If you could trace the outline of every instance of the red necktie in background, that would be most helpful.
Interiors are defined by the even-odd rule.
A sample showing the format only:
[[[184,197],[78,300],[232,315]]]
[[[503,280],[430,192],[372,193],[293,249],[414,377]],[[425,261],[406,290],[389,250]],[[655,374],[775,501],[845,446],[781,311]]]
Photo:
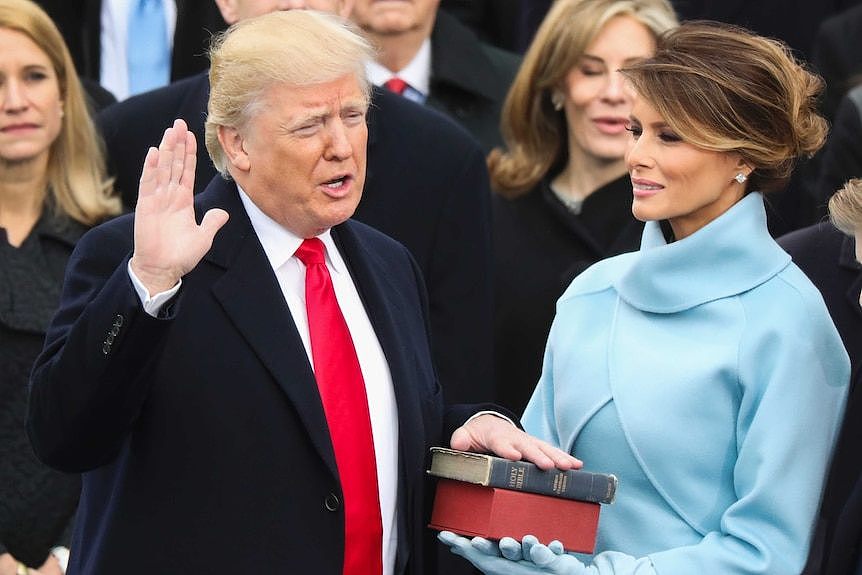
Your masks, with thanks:
[[[344,575],[382,575],[382,522],[380,510],[376,463],[370,418],[364,382],[351,336],[337,301],[329,272],[325,264],[323,243],[317,238],[305,239],[295,254],[306,266],[306,304],[314,369],[333,445],[344,498],[345,528]]]
[[[385,87],[392,92],[402,96],[408,85],[405,81],[400,78],[396,77],[392,77],[384,83],[384,87]]]

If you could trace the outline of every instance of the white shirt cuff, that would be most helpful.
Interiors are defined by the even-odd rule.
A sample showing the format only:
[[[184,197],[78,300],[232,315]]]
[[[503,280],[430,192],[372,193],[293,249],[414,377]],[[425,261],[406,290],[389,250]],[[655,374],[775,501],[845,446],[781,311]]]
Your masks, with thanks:
[[[465,423],[465,424],[482,415],[486,415],[487,414],[495,416],[504,420],[508,422],[515,427],[518,427],[511,419],[498,412],[490,410],[485,410],[476,413],[469,418]]]
[[[175,296],[180,289],[182,281],[181,279],[170,289],[151,296],[147,289],[133,271],[129,262],[127,265],[128,274],[145,311],[149,315],[153,317],[157,317],[159,312],[165,303]]]

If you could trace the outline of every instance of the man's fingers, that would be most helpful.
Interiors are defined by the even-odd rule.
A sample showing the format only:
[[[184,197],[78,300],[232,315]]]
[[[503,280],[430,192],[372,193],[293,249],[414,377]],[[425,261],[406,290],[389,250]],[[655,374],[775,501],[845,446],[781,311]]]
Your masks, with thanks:
[[[169,126],[165,131],[158,148],[158,161],[156,175],[156,188],[164,189],[169,185],[176,141],[174,128]]]
[[[196,138],[193,132],[189,131],[186,133],[185,156],[182,171],[179,182],[182,187],[189,189],[193,189],[194,185],[196,165]]]
[[[139,185],[138,197],[149,195],[155,190],[156,186],[158,160],[159,150],[154,147],[150,147],[146,155]]]
[[[188,135],[189,132],[185,129],[185,124],[180,120],[176,120],[173,127],[174,133],[175,144],[172,157],[171,164],[170,182],[178,186],[184,173]]]
[[[202,219],[200,227],[205,237],[207,237],[210,243],[220,228],[228,221],[229,217],[228,212],[219,208],[214,208],[207,211]]]

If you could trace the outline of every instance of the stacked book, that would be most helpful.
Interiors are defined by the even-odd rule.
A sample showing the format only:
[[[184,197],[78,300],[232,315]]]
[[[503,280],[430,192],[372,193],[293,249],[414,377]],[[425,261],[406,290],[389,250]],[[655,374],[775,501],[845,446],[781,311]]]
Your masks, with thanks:
[[[490,455],[433,447],[430,474],[439,478],[430,525],[431,529],[451,531],[469,537],[477,536],[497,540],[507,535],[519,540],[530,533],[546,544],[555,539],[560,541],[567,551],[590,553],[594,551],[601,504],[613,503],[618,481],[614,475],[577,470],[543,470],[526,461],[512,461]]]

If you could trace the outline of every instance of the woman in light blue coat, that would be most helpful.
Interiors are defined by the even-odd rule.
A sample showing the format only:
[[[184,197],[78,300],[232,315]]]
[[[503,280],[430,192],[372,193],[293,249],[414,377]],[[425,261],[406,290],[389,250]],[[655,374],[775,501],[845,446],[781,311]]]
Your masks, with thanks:
[[[803,567],[825,472],[844,405],[850,362],[818,291],[767,233],[763,195],[785,185],[795,157],[813,154],[823,142],[827,125],[814,111],[820,82],[796,64],[783,45],[738,29],[702,24],[686,24],[662,38],[656,56],[623,69],[637,94],[631,116],[632,139],[625,157],[633,188],[633,215],[647,222],[640,251],[603,260],[578,277],[559,300],[546,351],[542,376],[522,420],[527,431],[565,448],[584,461],[586,469],[614,473],[621,479],[616,503],[603,507],[594,556],[567,555],[559,547],[505,539],[498,545],[441,533],[442,540],[486,573],[505,575],[545,573],[607,575],[794,575]]]

